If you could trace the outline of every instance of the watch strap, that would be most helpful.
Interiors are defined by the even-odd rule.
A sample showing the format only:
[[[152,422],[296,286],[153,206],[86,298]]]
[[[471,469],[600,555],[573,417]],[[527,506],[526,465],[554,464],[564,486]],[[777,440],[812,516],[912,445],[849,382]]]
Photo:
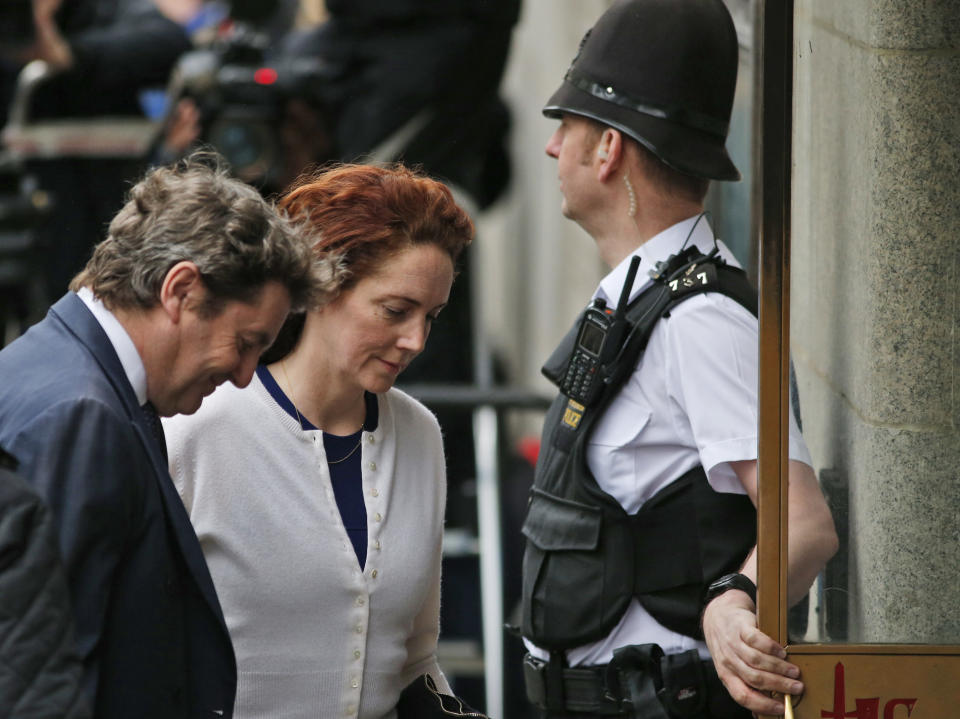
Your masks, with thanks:
[[[709,585],[704,597],[703,606],[705,607],[710,601],[726,591],[733,589],[737,589],[746,592],[755,605],[757,598],[757,589],[755,584],[750,578],[743,574],[739,573],[731,573],[721,577]]]

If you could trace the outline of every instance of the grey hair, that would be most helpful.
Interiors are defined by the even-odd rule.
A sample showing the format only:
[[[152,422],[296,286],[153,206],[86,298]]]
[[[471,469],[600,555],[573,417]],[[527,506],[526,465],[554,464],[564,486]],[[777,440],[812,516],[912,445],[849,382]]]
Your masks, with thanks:
[[[200,150],[171,167],[154,168],[130,190],[127,202],[110,224],[107,238],[97,245],[86,267],[70,282],[72,291],[87,285],[110,309],[147,309],[158,304],[161,286],[170,268],[183,260],[196,264],[208,293],[208,300],[202,309],[214,315],[226,300],[252,301],[268,281],[277,281],[288,290],[295,310],[313,307],[324,293],[326,269],[320,267],[308,242],[253,188],[230,176],[218,154]]]

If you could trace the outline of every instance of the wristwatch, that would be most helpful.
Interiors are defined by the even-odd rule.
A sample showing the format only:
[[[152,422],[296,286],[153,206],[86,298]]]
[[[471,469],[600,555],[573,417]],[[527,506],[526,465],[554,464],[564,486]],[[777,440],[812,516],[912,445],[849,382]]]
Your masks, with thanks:
[[[743,574],[739,573],[730,573],[719,578],[709,585],[704,597],[703,606],[705,607],[712,599],[729,590],[734,589],[742,590],[748,594],[755,605],[757,589],[755,584],[750,578]]]

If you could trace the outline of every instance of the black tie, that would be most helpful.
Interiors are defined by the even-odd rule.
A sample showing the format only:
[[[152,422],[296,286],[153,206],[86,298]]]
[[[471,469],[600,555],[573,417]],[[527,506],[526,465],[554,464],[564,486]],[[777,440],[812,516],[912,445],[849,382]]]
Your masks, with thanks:
[[[152,403],[148,401],[141,408],[144,418],[154,437],[159,444],[165,461],[168,459],[164,433],[161,421]]]

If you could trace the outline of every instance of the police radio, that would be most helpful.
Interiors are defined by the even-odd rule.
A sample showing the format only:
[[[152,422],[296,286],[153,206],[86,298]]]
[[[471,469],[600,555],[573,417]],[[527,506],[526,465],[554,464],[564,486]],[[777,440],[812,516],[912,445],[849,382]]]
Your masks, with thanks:
[[[603,299],[597,298],[588,306],[581,320],[575,345],[562,380],[558,384],[561,391],[569,398],[585,406],[591,405],[598,397],[603,387],[601,368],[614,358],[622,345],[628,325],[625,316],[630,294],[641,259],[635,255],[631,261],[615,312],[610,310]]]

